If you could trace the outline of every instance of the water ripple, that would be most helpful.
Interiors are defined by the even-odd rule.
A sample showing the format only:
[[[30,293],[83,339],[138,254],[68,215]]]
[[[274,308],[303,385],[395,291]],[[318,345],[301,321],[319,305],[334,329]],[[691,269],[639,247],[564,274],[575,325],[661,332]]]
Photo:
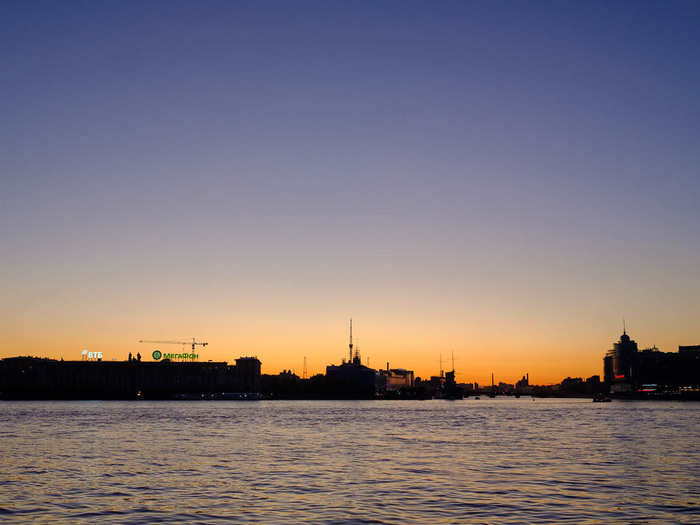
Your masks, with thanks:
[[[442,523],[699,523],[700,403],[610,403],[603,407],[584,400],[520,400],[366,402],[0,402],[0,450],[2,461],[0,521],[43,523],[272,523],[377,523],[381,524]]]

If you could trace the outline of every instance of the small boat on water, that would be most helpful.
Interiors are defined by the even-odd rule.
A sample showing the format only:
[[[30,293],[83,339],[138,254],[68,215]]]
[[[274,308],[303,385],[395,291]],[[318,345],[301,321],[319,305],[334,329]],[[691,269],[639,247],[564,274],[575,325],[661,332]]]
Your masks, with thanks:
[[[592,401],[595,402],[611,402],[611,399],[608,397],[602,394],[597,394],[593,397]]]

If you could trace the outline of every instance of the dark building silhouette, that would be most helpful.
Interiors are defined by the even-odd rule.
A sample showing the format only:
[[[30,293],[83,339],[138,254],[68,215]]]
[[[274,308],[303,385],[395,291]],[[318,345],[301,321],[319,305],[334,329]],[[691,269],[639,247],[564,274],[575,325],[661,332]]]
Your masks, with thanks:
[[[585,393],[585,385],[582,378],[578,377],[572,378],[573,377],[568,377],[561,381],[559,388],[560,390],[566,393]]]
[[[311,397],[308,391],[311,380],[306,380],[301,378],[290,370],[284,370],[277,375],[265,374],[261,375],[261,390],[263,394],[274,399],[290,399]]]
[[[655,394],[667,392],[700,392],[700,345],[680,346],[677,353],[660,351],[655,347],[639,350],[636,343],[624,331],[619,342],[614,344],[613,348],[607,352],[604,358],[604,383],[606,390],[613,394]]]
[[[255,357],[241,357],[235,360],[236,363],[234,371],[235,375],[235,380],[239,391],[246,392],[260,392],[261,378],[261,362]]]
[[[184,394],[201,394],[231,392],[259,392],[260,378],[260,362],[255,358],[240,358],[235,367],[223,362],[174,362],[167,360],[157,362],[125,361],[65,361],[28,357],[15,357],[0,360],[0,396],[6,399],[134,399],[138,398],[169,399]]]
[[[681,350],[689,347],[680,347],[677,353],[659,351],[656,347],[639,351],[637,356],[636,369],[636,378],[635,387],[653,391],[685,389],[693,389],[700,386],[700,352],[691,350]]]
[[[415,383],[414,378],[414,373],[412,370],[402,369],[390,369],[388,361],[387,366],[385,370],[380,370],[376,377],[378,391],[393,391],[402,389],[413,388]]]
[[[426,382],[430,389],[431,393],[436,393],[442,391],[445,383],[445,378],[443,374],[439,376],[431,376]]]
[[[325,383],[327,396],[338,398],[373,398],[376,392],[377,372],[370,368],[361,364],[359,349],[353,346],[352,333],[352,319],[350,319],[349,346],[349,358],[348,362],[344,362],[340,365],[328,365],[326,368],[326,379]]]
[[[464,392],[462,388],[457,385],[456,380],[456,375],[454,370],[446,372],[445,377],[445,381],[443,389],[443,397],[453,399],[459,399],[463,398]]]
[[[613,364],[613,350],[608,350],[604,358],[604,375],[603,373],[604,380],[605,385],[612,385],[614,379]]]
[[[610,379],[611,391],[616,392],[631,392],[633,389],[633,384],[635,380],[634,371],[638,349],[637,343],[626,334],[626,330],[623,330],[620,340],[614,344],[612,349],[608,351],[606,357],[608,360],[604,362],[606,380]]]
[[[529,393],[531,390],[529,382],[529,373],[526,373],[520,380],[516,382],[515,387],[515,392],[521,394]]]
[[[585,382],[586,384],[586,388],[587,392],[592,393],[597,393],[601,391],[601,387],[602,383],[601,383],[599,375],[594,375],[587,378]]]
[[[372,398],[375,394],[375,383],[376,371],[356,362],[351,363],[344,363],[338,366],[334,365],[330,365],[326,367],[326,385],[328,393],[331,397],[346,398]]]

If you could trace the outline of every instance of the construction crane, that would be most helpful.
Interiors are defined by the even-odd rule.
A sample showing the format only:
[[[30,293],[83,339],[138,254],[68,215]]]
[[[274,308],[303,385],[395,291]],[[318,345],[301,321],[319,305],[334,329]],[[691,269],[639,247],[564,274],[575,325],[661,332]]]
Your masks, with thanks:
[[[178,344],[183,346],[183,353],[185,345],[191,345],[192,353],[194,353],[196,346],[200,346],[204,347],[209,344],[206,342],[198,342],[193,337],[191,342],[187,341],[181,341],[167,340],[163,341],[157,340],[139,340],[139,343],[162,344]]]

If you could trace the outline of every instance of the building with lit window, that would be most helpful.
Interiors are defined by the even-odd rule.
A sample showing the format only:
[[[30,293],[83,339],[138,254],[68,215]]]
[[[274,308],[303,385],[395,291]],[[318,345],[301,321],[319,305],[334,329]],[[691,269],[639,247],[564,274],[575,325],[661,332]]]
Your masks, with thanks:
[[[626,330],[623,330],[620,340],[614,344],[612,349],[608,353],[606,357],[610,357],[609,366],[611,365],[611,392],[631,392],[633,389],[633,384],[636,379],[634,372],[638,348],[637,343],[626,334]]]

